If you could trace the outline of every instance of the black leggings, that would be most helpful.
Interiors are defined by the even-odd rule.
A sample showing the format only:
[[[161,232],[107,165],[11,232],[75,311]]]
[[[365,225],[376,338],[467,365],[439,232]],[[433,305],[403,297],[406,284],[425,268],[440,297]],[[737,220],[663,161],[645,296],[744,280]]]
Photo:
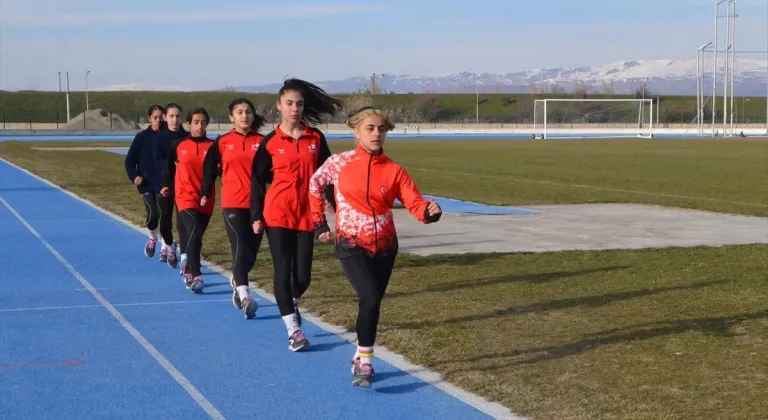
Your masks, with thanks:
[[[201,275],[201,258],[202,238],[209,223],[211,216],[200,212],[194,209],[186,209],[178,213],[178,224],[180,240],[181,252],[187,254],[187,262],[186,269],[194,276]]]
[[[233,262],[233,266],[232,271],[236,286],[248,286],[248,275],[255,263],[258,251],[263,237],[263,233],[258,234],[254,234],[250,218],[250,209],[223,209],[224,224],[230,243]]]
[[[173,244],[174,240],[173,229],[174,197],[170,196],[166,198],[159,194],[158,193],[156,200],[157,204],[160,234],[166,244]]]
[[[381,303],[391,276],[396,256],[377,257],[351,256],[340,259],[343,271],[356,292],[359,302],[358,314],[356,324],[356,329],[359,346],[366,347],[374,346],[377,332]]]
[[[143,199],[145,210],[145,225],[149,231],[153,231],[157,229],[158,225],[159,215],[158,217],[157,194],[153,192],[146,192],[141,194]]]
[[[274,274],[274,288],[275,298],[282,317],[294,313],[293,298],[300,298],[309,287],[310,283],[314,243],[314,233],[276,227],[266,229],[268,239],[273,262]]]
[[[161,236],[166,244],[173,244],[172,215],[173,217],[174,197],[167,198],[157,193],[150,192],[142,193],[146,214],[145,225],[151,231],[157,230],[159,224]]]

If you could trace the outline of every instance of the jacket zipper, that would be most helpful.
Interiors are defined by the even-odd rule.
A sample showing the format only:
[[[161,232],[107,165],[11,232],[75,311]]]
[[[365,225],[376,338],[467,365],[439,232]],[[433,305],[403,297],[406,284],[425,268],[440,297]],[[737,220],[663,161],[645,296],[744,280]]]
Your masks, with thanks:
[[[370,208],[373,216],[374,236],[374,255],[378,254],[378,237],[377,226],[376,213],[374,208],[370,202],[370,186],[371,168],[373,159],[373,155],[369,156],[369,161],[367,174],[366,191],[366,201]]]

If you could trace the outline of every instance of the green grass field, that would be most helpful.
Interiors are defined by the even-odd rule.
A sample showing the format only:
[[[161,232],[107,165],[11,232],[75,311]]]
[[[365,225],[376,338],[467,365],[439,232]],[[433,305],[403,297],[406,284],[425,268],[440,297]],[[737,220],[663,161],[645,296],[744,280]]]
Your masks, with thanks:
[[[90,109],[101,109],[121,115],[125,119],[136,121],[146,117],[146,111],[151,104],[177,102],[186,109],[199,106],[206,107],[214,121],[227,120],[227,104],[235,97],[244,96],[263,106],[259,113],[269,109],[274,110],[276,94],[254,94],[234,92],[89,92]],[[475,122],[476,96],[471,94],[382,94],[371,96],[372,103],[401,115],[407,110],[423,112],[410,115],[411,122],[425,122],[423,115],[428,114],[432,116],[426,122],[440,121],[453,122]],[[66,121],[65,96],[57,92],[38,92],[28,91],[14,92],[0,91],[0,121],[27,123],[31,119],[33,123],[62,123]],[[510,123],[522,123],[533,117],[533,103],[534,99],[577,96],[544,94],[481,94],[479,98],[479,110],[481,122]],[[693,123],[696,113],[696,100],[694,96],[661,96],[658,108],[654,108],[654,113],[660,112],[659,123]],[[738,114],[736,122],[764,123],[766,115],[766,102],[764,98],[735,98]],[[85,92],[72,92],[70,96],[72,117],[81,114],[86,108]],[[636,98],[628,95],[595,95],[588,98]],[[347,104],[350,95],[334,95]]]
[[[612,251],[418,256],[401,255],[383,304],[379,344],[404,355],[410,361],[438,371],[451,382],[504,404],[516,413],[540,419],[768,419],[768,245]],[[548,203],[640,202],[766,217],[768,213],[768,139],[726,139],[582,140],[554,141],[390,141],[386,151],[407,168],[424,193],[492,204],[524,205]],[[106,152],[42,152],[30,148],[54,144],[1,142],[1,156],[139,225],[143,220],[143,204],[124,174],[122,156]],[[328,245],[317,245],[312,287],[303,303],[323,320],[352,329],[356,312],[356,299]],[[204,258],[229,268],[230,252],[218,210],[204,239]],[[262,252],[251,277],[262,287],[271,291],[271,265],[268,252]],[[350,148],[350,142],[331,142],[334,152]]]

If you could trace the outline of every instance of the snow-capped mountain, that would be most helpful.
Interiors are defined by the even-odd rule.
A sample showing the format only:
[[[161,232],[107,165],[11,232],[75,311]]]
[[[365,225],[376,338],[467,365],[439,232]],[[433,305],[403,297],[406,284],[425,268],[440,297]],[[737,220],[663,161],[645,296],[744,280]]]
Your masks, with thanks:
[[[479,74],[468,72],[428,76],[385,74],[376,74],[376,82],[381,91],[399,93],[421,93],[425,92],[444,93],[474,93],[478,88],[481,93],[525,93],[529,92],[548,93],[558,89],[567,92],[585,88],[594,92],[625,94],[640,90],[644,82],[650,94],[677,94],[694,95],[696,91],[696,60],[655,60],[651,61],[622,61],[599,67],[569,67],[538,69],[508,73],[485,73]],[[740,59],[736,61],[735,82],[735,94],[765,96],[767,87],[768,69],[765,61]],[[330,93],[347,93],[359,91],[371,84],[371,75],[338,80],[315,82]],[[260,86],[238,86],[235,90],[257,93],[266,92],[276,92],[281,87],[281,83]],[[706,92],[712,92],[712,61],[707,59],[704,63],[704,81]],[[717,90],[722,91],[724,63],[722,59],[718,62]]]

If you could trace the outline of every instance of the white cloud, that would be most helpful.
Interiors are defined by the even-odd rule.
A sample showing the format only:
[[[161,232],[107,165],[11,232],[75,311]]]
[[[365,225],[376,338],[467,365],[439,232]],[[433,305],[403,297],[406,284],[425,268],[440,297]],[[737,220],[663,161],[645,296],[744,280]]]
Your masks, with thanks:
[[[15,11],[3,10],[3,26],[7,28],[73,27],[80,26],[114,24],[130,24],[153,23],[163,24],[176,23],[197,23],[249,21],[314,18],[363,12],[370,12],[380,10],[374,5],[311,4],[309,5],[295,5],[247,7],[224,10],[216,9],[207,11],[191,12],[182,11],[171,13],[75,13],[67,12],[53,13],[45,11],[36,12],[22,9]]]

